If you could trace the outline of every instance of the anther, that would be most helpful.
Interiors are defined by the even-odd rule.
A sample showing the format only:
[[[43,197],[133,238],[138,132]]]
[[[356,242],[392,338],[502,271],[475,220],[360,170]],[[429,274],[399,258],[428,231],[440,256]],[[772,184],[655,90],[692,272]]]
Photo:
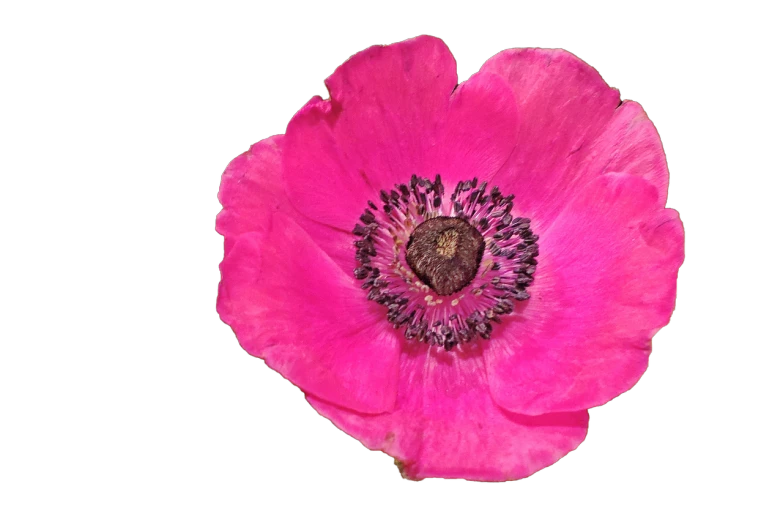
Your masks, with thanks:
[[[363,236],[367,233],[367,229],[364,227],[358,224],[356,224],[353,230],[353,234],[359,236]]]
[[[370,200],[352,231],[357,263],[354,274],[367,294],[367,298],[387,308],[387,318],[392,328],[402,328],[405,339],[441,347],[448,352],[478,339],[489,339],[493,331],[492,323],[500,323],[503,316],[514,312],[514,303],[530,299],[528,288],[532,283],[537,264],[538,236],[532,233],[530,218],[512,216],[514,195],[502,195],[499,187],[494,187],[487,193],[488,183],[474,178],[458,182],[447,201],[442,177],[437,173],[433,181],[413,174],[408,183],[395,184],[392,189],[379,191],[379,204]]]
[[[369,225],[370,224],[375,222],[375,218],[373,214],[368,210],[364,210],[366,211],[360,216],[360,220],[364,223]]]

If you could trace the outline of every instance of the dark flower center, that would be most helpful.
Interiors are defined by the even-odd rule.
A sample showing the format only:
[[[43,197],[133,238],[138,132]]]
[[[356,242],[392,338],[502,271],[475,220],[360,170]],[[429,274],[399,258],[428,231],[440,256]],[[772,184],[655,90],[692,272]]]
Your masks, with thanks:
[[[439,295],[446,296],[460,290],[473,280],[478,270],[485,248],[483,236],[479,231],[462,219],[451,217],[435,217],[423,222],[413,231],[407,244],[406,259],[410,267],[419,278]]]
[[[396,185],[394,190],[380,192],[380,206],[370,201],[354,229],[357,267],[354,271],[369,299],[388,308],[387,318],[394,328],[405,327],[405,338],[450,350],[456,347],[465,347],[478,337],[489,340],[493,330],[493,323],[501,323],[500,316],[514,312],[514,301],[524,301],[531,298],[526,289],[532,284],[538,257],[537,236],[531,232],[531,219],[512,216],[514,195],[502,195],[497,186],[488,191],[486,182],[479,184],[477,178],[457,183],[449,199],[444,199],[445,188],[439,175],[432,181],[414,176],[409,183]]]

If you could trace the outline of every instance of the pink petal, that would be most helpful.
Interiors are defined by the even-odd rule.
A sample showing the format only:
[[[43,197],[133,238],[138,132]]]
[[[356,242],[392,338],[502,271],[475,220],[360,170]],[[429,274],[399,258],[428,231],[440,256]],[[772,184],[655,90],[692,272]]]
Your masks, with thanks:
[[[217,218],[216,230],[225,237],[226,253],[232,248],[237,237],[246,232],[258,232],[266,229],[271,213],[278,210],[289,211],[291,208],[283,192],[281,172],[281,151],[283,136],[273,136],[255,144],[248,150],[231,161],[222,176],[218,197],[223,207]]]
[[[298,211],[317,221],[345,231],[352,229],[368,200],[377,202],[379,190],[391,190],[395,184],[408,182],[412,174],[431,178],[440,173],[447,180],[469,179],[475,176],[488,177],[496,172],[513,151],[518,130],[518,117],[513,93],[504,80],[492,74],[477,74],[456,89],[456,65],[448,49],[440,39],[424,36],[393,45],[372,47],[352,57],[325,81],[332,99],[313,98],[292,120],[287,128],[284,161],[286,191]]]
[[[351,164],[352,170],[365,172],[376,191],[392,188],[395,183],[408,181],[413,173],[428,175],[420,169],[430,161],[437,144],[452,92],[457,84],[456,63],[450,51],[442,40],[429,36],[422,36],[387,46],[374,46],[355,55],[339,68],[325,81],[334,105],[341,109],[334,128],[336,143]]]
[[[291,218],[275,212],[266,231],[246,233],[239,237],[221,265],[222,280],[219,287],[218,310],[222,320],[231,326],[243,347],[251,354],[264,359],[267,364],[305,391],[356,411],[375,413],[392,410],[395,402],[400,348],[396,332],[390,329],[380,307],[367,301],[365,292],[358,288],[355,281],[338,267]]]
[[[241,154],[228,165],[222,176],[218,197],[223,207],[217,218],[216,230],[225,237],[225,253],[229,252],[240,235],[247,232],[259,232],[267,230],[272,213],[278,211],[285,213],[298,222],[320,247],[329,254],[346,273],[351,274],[356,265],[352,234],[322,225],[303,216],[294,209],[283,189],[282,172],[282,160],[285,138],[281,135],[271,137],[254,144],[249,151]]]
[[[683,261],[683,228],[675,210],[659,208],[659,194],[654,185],[638,176],[623,174],[608,174],[593,180],[565,207],[551,227],[541,234],[539,263],[535,281],[529,289],[532,297],[513,319],[496,331],[486,355],[491,393],[499,405],[510,410],[531,415],[555,411],[577,411],[605,403],[633,386],[646,369],[653,335],[669,321],[675,301],[677,271]]]
[[[625,100],[616,110],[602,133],[580,151],[584,162],[579,168],[585,174],[594,177],[611,172],[622,172],[639,176],[651,182],[658,191],[658,204],[663,207],[667,200],[669,175],[664,151],[656,129],[640,105],[633,101]]]
[[[638,175],[652,182],[657,189],[660,203],[665,203],[668,178],[664,154],[656,131],[638,104],[628,101],[621,105],[618,90],[609,87],[593,68],[566,51],[542,49],[514,49],[501,52],[489,60],[480,70],[502,76],[515,92],[521,120],[518,146],[509,160],[493,180],[505,192],[513,192],[517,197],[517,207],[542,228],[552,221],[566,203],[583,185],[601,174],[612,171]]]
[[[437,153],[433,156],[431,165],[418,171],[432,177],[439,172],[447,186],[476,177],[483,179],[490,179],[508,159],[515,147],[519,128],[519,118],[513,92],[505,81],[493,74],[477,73],[459,86],[452,97],[444,123],[443,133]]]
[[[334,108],[330,101],[315,97],[294,116],[286,129],[286,146],[283,157],[284,181],[286,194],[296,209],[306,216],[320,223],[345,231],[351,230],[366,206],[368,200],[375,200],[378,192],[370,183],[365,172],[350,168],[343,152],[337,147],[333,134],[333,127],[340,111]]]
[[[413,353],[402,353],[398,402],[396,411],[379,415],[366,415],[349,411],[309,395],[308,400],[319,412],[370,449],[383,451],[399,461],[404,477],[416,480],[429,477],[462,478],[484,481],[502,481],[522,478],[550,465],[578,446],[586,436],[588,420],[587,411],[554,414],[532,417],[511,413],[498,408],[489,396],[483,359],[479,356],[461,356],[453,352],[434,351],[428,354],[426,349]]]

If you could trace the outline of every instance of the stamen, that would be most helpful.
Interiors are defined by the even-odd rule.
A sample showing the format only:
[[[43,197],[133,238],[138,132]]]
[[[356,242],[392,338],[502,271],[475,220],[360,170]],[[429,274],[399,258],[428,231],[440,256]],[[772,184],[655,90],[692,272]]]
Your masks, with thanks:
[[[514,195],[503,196],[498,186],[487,193],[487,183],[476,178],[458,183],[449,198],[444,198],[445,188],[439,174],[434,181],[413,175],[409,183],[396,185],[394,189],[380,191],[378,205],[370,201],[353,230],[358,266],[353,273],[368,293],[368,298],[386,307],[388,320],[394,328],[405,327],[404,338],[442,347],[447,350],[461,347],[477,338],[490,339],[494,323],[501,323],[500,316],[513,313],[514,301],[526,301],[531,295],[525,290],[532,284],[538,256],[537,236],[531,232],[530,218],[512,216]]]

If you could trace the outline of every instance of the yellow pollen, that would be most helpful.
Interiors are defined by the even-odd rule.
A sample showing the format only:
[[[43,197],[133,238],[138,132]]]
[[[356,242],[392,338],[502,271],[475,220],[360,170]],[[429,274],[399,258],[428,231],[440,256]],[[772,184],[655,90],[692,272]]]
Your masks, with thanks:
[[[491,259],[487,259],[483,262],[484,268],[482,274],[483,275],[485,275],[492,267],[494,263],[495,262]]]
[[[459,233],[454,229],[447,229],[440,234],[437,239],[437,244],[436,251],[439,255],[448,259],[452,259],[456,253],[459,237]]]

